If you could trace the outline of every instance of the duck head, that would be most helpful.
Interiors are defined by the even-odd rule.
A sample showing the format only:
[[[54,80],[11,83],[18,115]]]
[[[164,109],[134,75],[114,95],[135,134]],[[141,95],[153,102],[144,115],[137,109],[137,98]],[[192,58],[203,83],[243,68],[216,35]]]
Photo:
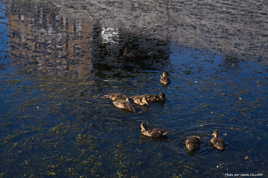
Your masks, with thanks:
[[[145,130],[149,130],[148,129],[147,125],[143,122],[140,124],[141,132],[147,131]]]
[[[158,95],[160,100],[163,101],[164,101],[166,97],[165,98],[165,94],[162,92],[161,91],[159,95]]]
[[[219,132],[220,131],[217,130],[213,131],[212,135],[214,138],[218,138],[219,136]]]
[[[161,77],[165,78],[169,76],[168,72],[163,72],[161,76]]]

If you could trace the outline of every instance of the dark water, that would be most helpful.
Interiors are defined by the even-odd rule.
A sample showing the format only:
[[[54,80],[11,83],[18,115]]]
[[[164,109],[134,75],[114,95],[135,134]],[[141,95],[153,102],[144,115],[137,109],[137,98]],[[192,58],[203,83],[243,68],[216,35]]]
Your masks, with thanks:
[[[1,38],[0,59],[0,177],[44,177],[48,176],[65,177],[224,177],[226,173],[253,174],[267,176],[268,134],[268,65],[257,61],[264,60],[267,56],[253,54],[253,61],[236,53],[228,54],[226,49],[223,53],[214,50],[193,48],[168,35],[165,31],[159,37],[134,32],[125,28],[124,24],[109,25],[90,17],[83,10],[71,11],[60,8],[44,1],[40,2],[22,1],[10,1],[6,3],[0,3],[0,34]],[[150,93],[157,93],[161,91],[167,95],[167,101],[163,104],[155,104],[149,107],[147,112],[139,113],[129,113],[118,110],[100,96],[112,92],[120,92],[131,95]],[[142,137],[139,130],[140,121],[146,121],[152,125],[169,129],[171,133],[167,140],[154,140]],[[218,128],[227,144],[226,150],[222,152],[215,151],[208,144],[211,132]],[[193,134],[202,136],[201,148],[194,154],[187,154],[183,144],[185,137]],[[162,71],[168,71],[172,82],[167,88],[159,85],[159,76]],[[166,34],[169,38],[162,38]],[[245,160],[246,155],[249,159]]]

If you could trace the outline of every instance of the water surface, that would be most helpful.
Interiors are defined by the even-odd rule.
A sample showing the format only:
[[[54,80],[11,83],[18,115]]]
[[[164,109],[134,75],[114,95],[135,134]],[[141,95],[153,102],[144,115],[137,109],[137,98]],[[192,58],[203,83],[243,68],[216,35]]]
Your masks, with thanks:
[[[193,47],[169,38],[162,38],[144,33],[140,34],[130,31],[122,24],[115,23],[110,25],[88,16],[84,11],[68,11],[45,1],[39,2],[10,1],[10,3],[0,3],[0,34],[1,38],[0,55],[0,156],[1,162],[0,177],[44,177],[48,176],[67,177],[147,177],[153,175],[157,177],[222,177],[227,173],[259,173],[267,176],[268,136],[267,132],[268,100],[268,65],[257,61],[266,57],[256,55],[252,58],[218,52],[214,50]],[[167,95],[167,101],[163,104],[154,104],[144,113],[128,113],[114,108],[110,102],[101,98],[105,93],[120,92],[130,95],[149,93],[156,94],[162,91]],[[140,135],[139,125],[144,120],[153,126],[166,128],[171,131],[167,140],[151,140]],[[208,144],[211,132],[216,129],[220,131],[227,144],[226,150],[222,152],[216,151]],[[200,150],[193,154],[188,154],[185,150],[183,143],[186,137],[193,134],[201,136],[202,142]],[[170,73],[171,84],[165,88],[159,84],[159,76],[164,70]],[[246,155],[249,159],[245,160]]]

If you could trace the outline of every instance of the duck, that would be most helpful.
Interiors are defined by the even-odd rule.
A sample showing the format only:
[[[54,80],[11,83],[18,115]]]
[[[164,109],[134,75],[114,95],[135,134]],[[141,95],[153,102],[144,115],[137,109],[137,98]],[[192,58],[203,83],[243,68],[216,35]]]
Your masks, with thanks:
[[[165,93],[161,92],[157,95],[155,95],[147,96],[146,98],[150,103],[155,102],[164,102],[166,100],[166,96]]]
[[[164,102],[166,98],[165,94],[162,92],[161,92],[157,95],[145,95],[145,97],[148,102],[149,103],[160,102]]]
[[[135,104],[143,106],[145,105],[149,105],[149,103],[146,98],[146,95],[136,95],[138,96],[134,96],[130,97]]]
[[[113,101],[115,101],[119,99],[123,99],[123,100],[127,98],[128,98],[125,94],[117,93],[109,93],[111,94],[107,94],[102,97],[108,99],[109,99]]]
[[[200,145],[200,137],[198,136],[189,136],[185,141],[185,145],[186,149],[190,152],[192,152],[198,149],[199,149]]]
[[[223,151],[225,148],[224,140],[223,139],[219,137],[219,132],[220,131],[216,130],[214,132],[213,130],[212,136],[213,136],[210,140],[210,142],[213,147],[218,150]]]
[[[165,94],[161,92],[159,95],[148,94],[140,95],[132,96],[130,97],[134,103],[142,106],[152,104],[150,103],[159,102],[164,102],[165,100]]]
[[[112,102],[113,104],[116,108],[130,112],[136,112],[136,110],[132,103],[130,102],[129,98],[118,98],[116,99]]]
[[[140,125],[141,133],[142,135],[153,138],[165,138],[167,136],[168,132],[167,130],[159,128],[155,128],[149,129],[145,123],[143,121]]]
[[[169,84],[170,82],[168,76],[169,78],[169,76],[168,72],[163,72],[160,76],[160,83],[165,86]]]

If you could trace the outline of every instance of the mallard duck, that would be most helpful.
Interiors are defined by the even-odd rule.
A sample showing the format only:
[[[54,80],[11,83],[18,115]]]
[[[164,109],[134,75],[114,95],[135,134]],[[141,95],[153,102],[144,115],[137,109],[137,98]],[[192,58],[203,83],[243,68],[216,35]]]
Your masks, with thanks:
[[[159,128],[155,128],[149,129],[143,121],[140,125],[141,133],[143,135],[148,137],[157,138],[162,138],[167,136],[168,132],[167,130]]]
[[[200,137],[198,136],[189,136],[185,141],[185,145],[187,150],[190,152],[194,151],[198,149],[199,149],[200,145]]]
[[[169,76],[168,72],[163,72],[160,76],[160,83],[164,85],[168,85],[169,83],[170,82],[168,76],[169,78]]]
[[[223,139],[219,137],[219,132],[220,131],[217,130],[213,131],[212,136],[213,136],[210,140],[210,142],[215,149],[220,150],[222,150],[220,151],[224,150],[224,141]]]
[[[145,97],[148,103],[159,102],[164,102],[165,100],[165,94],[161,92],[159,95],[145,95]]]
[[[138,96],[134,96],[130,97],[134,103],[142,106],[147,105],[149,105],[148,101],[146,99],[145,95],[136,95]]]
[[[146,94],[142,95],[133,96],[129,97],[132,99],[134,103],[142,106],[144,105],[148,105],[155,102],[164,102],[165,100],[165,94],[161,92],[159,95]]]
[[[120,93],[109,93],[111,94],[104,95],[103,98],[105,98],[109,99],[113,101],[120,99],[124,99],[129,98],[125,95]]]
[[[132,112],[136,112],[136,109],[135,108],[129,100],[128,98],[120,98],[118,99],[117,99],[112,102],[115,107],[126,111]]]

